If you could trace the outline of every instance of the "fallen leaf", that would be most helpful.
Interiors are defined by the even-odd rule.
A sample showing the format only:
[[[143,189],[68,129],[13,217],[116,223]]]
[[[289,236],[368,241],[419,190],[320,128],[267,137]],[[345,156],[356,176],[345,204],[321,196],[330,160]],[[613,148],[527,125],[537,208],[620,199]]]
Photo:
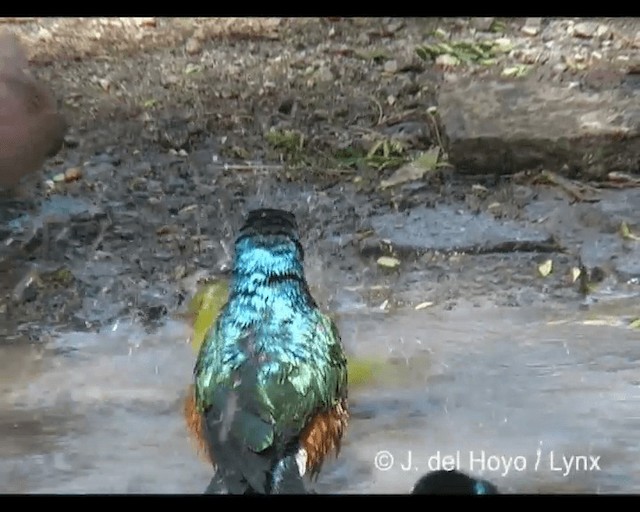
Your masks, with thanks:
[[[530,70],[530,66],[526,65],[518,65],[516,66],[510,67],[503,69],[501,75],[507,77],[516,77],[516,78],[525,76]]]
[[[552,272],[553,264],[552,260],[550,259],[546,259],[543,263],[539,264],[537,268],[538,272],[542,277],[546,277]]]
[[[379,188],[384,189],[399,185],[408,182],[420,179],[429,171],[436,169],[440,152],[439,147],[435,147],[423,153],[414,160],[404,165],[395,171],[393,175],[388,179],[381,181]]]
[[[574,283],[580,277],[581,273],[581,269],[578,267],[572,267],[571,270],[571,282]]]
[[[620,232],[621,237],[626,240],[633,240],[637,241],[640,240],[640,237],[631,232],[630,228],[629,228],[627,223],[624,221],[622,221],[619,232]]]
[[[383,267],[390,268],[395,268],[399,266],[401,262],[397,259],[393,257],[385,256],[381,257],[377,259],[377,264]]]

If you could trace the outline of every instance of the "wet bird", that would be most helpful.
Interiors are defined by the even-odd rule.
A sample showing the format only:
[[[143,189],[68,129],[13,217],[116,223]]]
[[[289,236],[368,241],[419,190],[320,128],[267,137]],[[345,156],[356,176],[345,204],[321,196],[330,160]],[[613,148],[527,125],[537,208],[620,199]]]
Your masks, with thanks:
[[[462,472],[455,470],[438,470],[423,475],[416,483],[411,493],[412,494],[449,495],[474,495],[499,494],[497,487],[489,481],[476,479]]]
[[[276,209],[261,209],[250,212],[236,240],[233,271],[228,300],[205,337],[195,364],[193,394],[187,401],[185,412],[192,432],[197,437],[216,470],[206,492],[240,494],[297,494],[306,492],[304,476],[317,477],[328,454],[338,453],[348,421],[347,386],[347,362],[338,330],[333,321],[319,309],[309,290],[304,271],[304,252],[299,240],[296,219],[292,213]]]
[[[46,86],[30,74],[27,68],[27,58],[18,38],[7,30],[0,34],[0,188],[11,189],[17,186],[23,177],[39,170],[46,159],[56,154],[62,146],[67,127],[64,117],[58,112],[54,98]]]

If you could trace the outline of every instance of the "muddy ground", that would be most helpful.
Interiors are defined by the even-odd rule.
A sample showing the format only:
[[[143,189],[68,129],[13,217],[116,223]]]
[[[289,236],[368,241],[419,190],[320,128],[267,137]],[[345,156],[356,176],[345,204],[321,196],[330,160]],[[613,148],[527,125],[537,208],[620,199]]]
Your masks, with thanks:
[[[475,76],[538,81],[560,85],[595,80],[589,73],[603,60],[626,74],[629,60],[616,58],[632,53],[640,23],[627,19],[573,20],[532,19],[263,19],[259,20],[145,19],[78,20],[53,18],[3,22],[22,36],[29,49],[34,73],[52,85],[72,126],[60,155],[48,161],[37,183],[0,198],[0,338],[5,345],[27,341],[62,353],[81,352],[97,338],[75,334],[65,343],[47,343],[66,331],[104,333],[97,347],[122,325],[140,324],[150,333],[183,310],[197,280],[229,266],[234,234],[248,209],[259,206],[290,208],[298,214],[308,255],[308,274],[320,301],[339,314],[362,306],[380,313],[460,313],[494,308],[487,325],[499,325],[502,308],[527,310],[560,305],[563,312],[589,310],[584,324],[623,328],[629,340],[640,315],[637,300],[640,289],[640,194],[635,175],[568,176],[558,168],[538,168],[525,172],[482,172],[455,168],[447,159],[447,129],[437,115],[440,85]],[[511,38],[519,48],[495,56],[496,64],[453,65],[447,58],[422,59],[415,49],[442,40],[442,31],[449,36]],[[158,490],[151,484],[119,483],[113,487],[79,483],[68,490]],[[74,383],[74,393],[121,398],[118,389]],[[202,469],[202,482],[164,487],[162,492],[200,492],[209,472]],[[551,40],[557,43],[550,56],[530,62],[527,77],[520,66]],[[184,442],[177,394],[170,406],[174,428]],[[71,168],[80,168],[80,180],[61,183],[57,175]],[[182,391],[189,379],[189,361],[181,354],[184,382],[166,384]],[[422,319],[414,318],[410,336],[427,336]],[[527,326],[507,323],[520,340],[528,339]],[[383,340],[403,335],[390,319]],[[104,373],[111,382],[119,373],[109,360]],[[30,488],[18,473],[13,490]],[[481,312],[469,329],[483,330]],[[13,388],[19,397],[31,388]],[[167,334],[152,343],[169,343]],[[7,360],[7,370],[20,365]],[[516,349],[507,344],[498,353]],[[489,367],[500,367],[499,357]]]

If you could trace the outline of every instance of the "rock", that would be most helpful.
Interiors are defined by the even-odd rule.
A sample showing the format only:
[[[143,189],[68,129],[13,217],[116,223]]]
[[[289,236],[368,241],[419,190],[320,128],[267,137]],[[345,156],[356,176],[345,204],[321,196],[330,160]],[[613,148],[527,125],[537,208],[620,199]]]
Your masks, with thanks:
[[[460,62],[458,58],[452,55],[448,54],[443,54],[436,57],[435,62],[438,66],[445,68],[449,68],[454,67],[460,64]]]
[[[637,163],[640,158],[640,91],[607,90],[597,93],[576,88],[570,89],[561,85],[527,80],[494,80],[480,81],[464,80],[452,85],[443,84],[438,97],[438,110],[447,141],[449,160],[461,173],[508,173],[543,168],[557,172],[577,172],[592,178],[604,177],[611,171],[637,173]]]
[[[21,182],[22,177],[39,170],[46,159],[56,154],[62,147],[67,127],[64,117],[58,112],[55,100],[48,88],[29,73],[26,55],[17,37],[7,31],[0,34],[0,187],[13,188]]]
[[[542,18],[536,17],[526,19],[525,23],[521,29],[521,32],[529,36],[534,36],[538,34],[541,30],[541,26]]]
[[[599,27],[599,24],[596,22],[587,21],[578,23],[573,26],[573,34],[575,37],[586,38],[590,38],[595,37]]]
[[[613,89],[620,86],[624,79],[624,74],[621,70],[604,66],[593,67],[593,68],[586,72],[582,80],[582,85],[595,91],[601,91],[607,89]]]
[[[180,76],[179,78],[176,74],[168,73],[170,74],[163,75],[161,78],[161,82],[163,86],[169,86],[178,84],[180,81]]]
[[[479,31],[484,32],[488,32],[491,28],[496,17],[473,17],[470,23],[472,27]]]
[[[81,167],[72,167],[67,169],[64,173],[64,177],[66,182],[70,182],[75,181],[81,179],[83,174],[82,169]]]
[[[402,20],[393,20],[386,25],[386,31],[390,34],[394,34],[400,30],[405,27],[405,22]]]
[[[134,23],[139,26],[142,27],[155,28],[157,24],[157,21],[155,17],[135,17],[137,18],[133,18]]]
[[[385,73],[387,73],[392,74],[397,72],[398,70],[398,62],[395,60],[389,60],[384,63],[384,69]]]
[[[192,37],[187,40],[185,47],[185,51],[190,55],[194,55],[200,53],[202,49],[202,44],[201,40],[195,37]]]

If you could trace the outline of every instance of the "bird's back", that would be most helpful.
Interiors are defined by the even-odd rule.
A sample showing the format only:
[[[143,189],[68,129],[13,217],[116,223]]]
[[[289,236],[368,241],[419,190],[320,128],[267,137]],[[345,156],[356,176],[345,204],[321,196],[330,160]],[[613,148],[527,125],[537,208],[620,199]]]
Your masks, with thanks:
[[[202,346],[195,369],[197,405],[204,414],[210,451],[228,486],[236,485],[237,493],[248,487],[256,492],[305,492],[300,476],[309,467],[309,454],[301,443],[307,429],[317,417],[343,406],[345,416],[340,418],[340,438],[346,421],[346,364],[340,338],[331,320],[321,313],[310,294],[304,276],[303,251],[297,236],[293,214],[279,210],[259,210],[250,214],[237,240],[233,279],[228,301]]]

